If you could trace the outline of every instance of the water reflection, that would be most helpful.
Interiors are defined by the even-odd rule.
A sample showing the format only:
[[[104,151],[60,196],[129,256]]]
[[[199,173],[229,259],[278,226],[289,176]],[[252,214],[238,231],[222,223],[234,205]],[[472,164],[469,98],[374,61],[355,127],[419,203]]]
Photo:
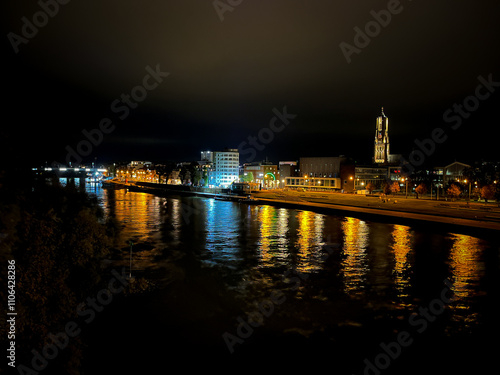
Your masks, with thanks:
[[[289,231],[289,211],[285,209],[277,209],[271,206],[261,206],[257,213],[257,218],[259,225],[259,243],[260,267],[290,266]]]
[[[96,194],[101,200],[105,213],[106,217],[114,217],[121,229],[120,240],[116,246],[122,251],[122,258],[118,264],[128,266],[130,259],[130,240],[133,244],[132,249],[132,269],[137,271],[157,267],[155,259],[160,253],[162,249],[160,237],[160,228],[162,220],[161,203],[164,199],[159,197],[144,193],[130,193],[126,189],[116,190],[96,189],[92,187],[91,193]]]
[[[230,268],[235,268],[237,263],[241,258],[239,251],[238,233],[239,223],[237,218],[241,216],[237,210],[237,206],[231,202],[221,201],[216,201],[211,199],[207,201],[207,212],[205,224],[206,238],[205,246],[207,251],[205,259],[208,263],[223,265]],[[203,214],[202,206],[197,207],[197,215]],[[191,204],[194,198],[190,199]]]
[[[181,220],[188,221],[190,216],[191,216],[191,212],[186,212],[185,207],[181,203],[180,199],[170,199],[167,204],[168,208],[167,209],[169,214],[171,229],[170,233],[174,242],[174,243],[178,243],[180,235],[181,224],[182,224]]]
[[[428,280],[428,271],[440,272],[445,262],[449,267],[449,275],[431,275],[440,282],[447,276],[451,280],[456,301],[450,304],[453,322],[461,328],[478,320],[478,296],[484,293],[485,268],[482,258],[485,249],[494,243],[464,235],[434,233],[407,226],[368,222],[356,218],[317,214],[309,211],[278,208],[270,206],[252,206],[209,199],[182,197],[162,198],[147,194],[120,190],[101,190],[98,194],[108,215],[115,216],[122,228],[122,238],[125,245],[129,239],[150,243],[152,248],[170,247],[185,251],[195,249],[200,261],[210,266],[215,264],[232,275],[244,275],[253,286],[247,297],[251,303],[260,289],[263,296],[269,296],[269,289],[277,288],[284,272],[295,269],[303,273],[315,273],[315,279],[351,296],[362,297],[373,304],[381,302],[396,308],[411,310],[415,307],[417,297],[427,291],[415,290],[424,284],[427,290],[430,283],[415,284],[415,279]],[[323,244],[328,243],[341,243],[341,253],[329,258],[325,268]],[[134,260],[149,259],[149,265],[154,265],[153,251],[134,254]],[[161,237],[162,228],[168,228],[168,236]],[[338,276],[342,286],[330,282]],[[235,280],[234,287],[245,287]],[[128,253],[124,252],[125,261],[128,261]]]
[[[348,294],[353,296],[363,294],[365,287],[366,277],[369,270],[366,253],[369,235],[369,228],[365,221],[355,218],[347,217],[342,223],[342,229],[344,233],[343,250],[343,259],[341,263],[341,267],[343,276],[344,291]]]
[[[299,272],[313,272],[318,270],[322,267],[321,260],[321,247],[323,238],[324,222],[324,215],[319,214],[308,211],[300,211],[297,215],[298,223],[297,234],[297,238],[295,245],[297,249],[297,263],[296,267]]]
[[[276,233],[276,211],[274,207],[268,206],[262,206],[257,215],[258,221],[260,225],[259,228],[260,235],[259,242],[259,249],[260,261],[261,267],[268,267],[272,265],[273,259],[275,254],[273,253],[278,253],[278,251],[275,252],[271,250],[271,245],[273,241],[271,237],[272,233]]]
[[[123,235],[127,241],[131,239],[135,241],[150,241],[152,233],[158,230],[161,222],[160,215],[160,204],[161,198],[145,193],[130,193],[123,189],[121,190],[103,190],[102,193],[103,204],[106,215],[115,217],[119,223],[123,225]]]
[[[466,235],[452,234],[451,237],[453,244],[450,253],[449,263],[451,272],[452,290],[456,299],[452,305],[456,313],[454,319],[463,319],[466,325],[477,319],[477,312],[470,311],[472,300],[477,294],[479,287],[480,280],[484,272],[484,266],[480,259],[481,251],[483,247],[480,239]]]
[[[391,248],[394,255],[394,267],[393,274],[397,298],[405,300],[409,297],[409,289],[411,285],[411,280],[410,278],[412,265],[409,256],[412,250],[412,237],[409,226],[395,225],[392,234],[392,243]]]
[[[288,236],[289,232],[289,219],[290,211],[286,209],[281,208],[278,210],[277,227],[277,231],[279,235],[277,239],[277,244],[281,250],[282,254],[286,248],[287,249],[289,242]]]

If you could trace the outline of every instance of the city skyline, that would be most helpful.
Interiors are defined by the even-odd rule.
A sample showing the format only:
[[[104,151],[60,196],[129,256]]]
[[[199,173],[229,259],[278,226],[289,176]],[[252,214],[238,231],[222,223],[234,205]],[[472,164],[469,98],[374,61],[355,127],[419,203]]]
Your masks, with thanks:
[[[187,373],[263,373],[323,372],[382,375],[486,373],[496,366],[500,269],[500,159],[495,128],[500,122],[500,0],[442,0],[438,2],[410,0],[147,0],[31,0],[0,3],[4,75],[0,135],[0,253],[6,285],[0,292],[5,307],[4,364],[13,373],[75,374],[147,374],[179,369]]]
[[[13,121],[2,129],[2,151],[21,164],[28,166],[53,161],[64,163],[68,147],[75,148],[85,136],[83,132],[98,129],[104,119],[110,120],[102,139],[85,158],[85,162],[133,159],[186,160],[202,150],[236,147],[269,126],[275,111],[285,108],[297,117],[257,153],[254,159],[295,160],[302,156],[346,155],[365,160],[373,157],[373,123],[382,106],[391,120],[391,151],[406,158],[438,129],[446,131],[446,141],[439,143],[427,161],[437,165],[456,160],[496,159],[495,138],[486,136],[492,124],[498,122],[499,53],[493,47],[499,27],[494,18],[500,5],[493,1],[471,13],[467,2],[446,2],[433,5],[432,13],[424,3],[379,1],[361,5],[347,2],[302,4],[277,1],[244,3],[222,15],[211,3],[152,3],[140,9],[125,1],[119,10],[97,3],[60,5],[45,24],[32,18],[42,9],[38,4],[16,4],[5,10],[6,64],[9,73],[5,88],[10,94],[5,101],[6,115]],[[30,21],[36,29],[36,35],[28,38]],[[106,22],[109,12],[115,12],[113,24]],[[448,22],[450,9],[456,22]],[[92,30],[83,26],[94,23]]]

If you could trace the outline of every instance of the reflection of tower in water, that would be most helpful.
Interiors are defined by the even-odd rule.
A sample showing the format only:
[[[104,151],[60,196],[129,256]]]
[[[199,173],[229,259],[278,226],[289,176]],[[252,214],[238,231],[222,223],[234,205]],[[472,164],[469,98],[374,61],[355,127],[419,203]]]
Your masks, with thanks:
[[[355,218],[347,217],[342,224],[342,229],[344,234],[343,249],[343,259],[341,265],[341,271],[343,275],[344,290],[347,294],[352,295],[362,294],[365,288],[366,276],[369,268],[368,265],[366,251],[368,243],[369,233],[369,228],[366,222]]]

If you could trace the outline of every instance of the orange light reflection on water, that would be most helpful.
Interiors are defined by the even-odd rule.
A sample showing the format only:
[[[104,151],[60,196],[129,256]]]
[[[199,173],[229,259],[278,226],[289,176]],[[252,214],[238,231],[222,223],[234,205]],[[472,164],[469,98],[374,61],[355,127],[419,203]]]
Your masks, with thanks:
[[[270,250],[271,240],[271,236],[275,230],[275,225],[276,211],[274,207],[268,206],[262,206],[258,212],[258,221],[260,224],[259,230],[260,232],[260,239],[259,244],[261,261],[264,265],[272,263],[273,254]]]
[[[300,211],[297,215],[298,222],[297,235],[297,239],[295,245],[297,249],[297,270],[301,272],[310,272],[317,271],[322,265],[319,261],[322,254],[320,250],[323,238],[324,221],[324,217],[323,215],[308,211]]]
[[[395,225],[392,234],[392,238],[393,242],[391,247],[394,255],[394,260],[395,260],[393,272],[395,286],[398,298],[409,298],[409,288],[411,285],[410,280],[411,264],[408,256],[412,250],[411,243],[412,245],[412,238],[409,226]]]
[[[470,314],[466,312],[470,307],[470,302],[471,298],[475,297],[476,289],[478,285],[484,269],[480,256],[482,247],[480,239],[466,235],[456,234],[452,234],[452,238],[454,242],[450,252],[449,262],[450,266],[452,286],[452,290],[456,299],[452,304],[452,308],[460,311],[460,316],[456,315],[455,319],[463,319],[467,322],[475,321],[477,318],[476,314]]]
[[[343,251],[343,259],[341,263],[341,271],[343,275],[344,291],[349,295],[358,295],[363,293],[365,287],[366,277],[369,269],[367,261],[366,251],[368,243],[369,233],[369,227],[365,222],[356,218],[348,217],[342,222],[342,229],[344,234]]]

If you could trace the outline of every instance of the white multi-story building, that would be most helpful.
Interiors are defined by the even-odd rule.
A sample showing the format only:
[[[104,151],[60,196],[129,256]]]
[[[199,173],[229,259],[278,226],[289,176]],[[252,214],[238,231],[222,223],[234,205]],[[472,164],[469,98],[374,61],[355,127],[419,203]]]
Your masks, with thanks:
[[[204,161],[212,162],[214,161],[213,159],[214,153],[211,151],[202,151],[201,154],[201,159],[199,160]]]
[[[213,155],[214,169],[210,178],[210,183],[218,187],[228,187],[231,183],[239,181],[239,153],[238,149],[225,149],[224,151],[214,152]]]

